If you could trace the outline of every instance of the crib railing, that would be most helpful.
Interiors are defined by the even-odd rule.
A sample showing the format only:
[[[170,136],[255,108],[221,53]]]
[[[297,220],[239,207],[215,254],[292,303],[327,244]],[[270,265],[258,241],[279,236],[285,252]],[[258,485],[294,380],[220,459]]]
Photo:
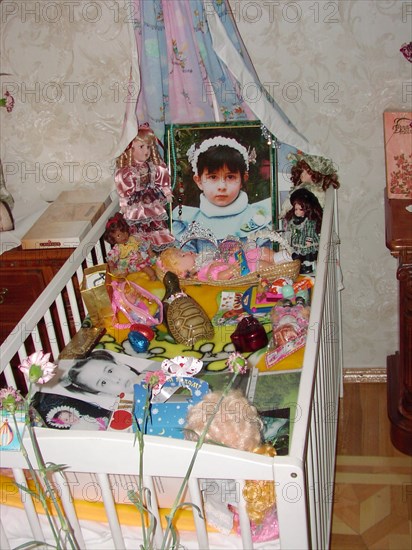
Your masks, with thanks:
[[[306,347],[289,455],[272,458],[211,445],[204,445],[198,455],[189,483],[190,501],[202,509],[204,497],[199,483],[203,479],[236,480],[242,548],[253,549],[249,520],[241,490],[246,479],[269,480],[275,482],[280,538],[272,547],[293,550],[309,548],[328,548],[331,525],[338,401],[341,387],[341,351],[338,246],[335,192],[329,189],[326,197],[315,288],[312,300],[309,337]],[[55,360],[80,326],[85,313],[78,289],[84,267],[101,263],[105,259],[106,245],[101,238],[106,219],[117,210],[117,204],[112,204],[22,320],[18,327],[1,346],[1,367],[8,385],[15,386],[14,368],[33,350],[49,350]],[[112,432],[80,432],[37,429],[37,436],[45,459],[50,462],[67,465],[67,472],[95,473],[103,501],[115,549],[126,548],[122,530],[116,510],[111,474],[139,475],[138,449],[132,434]],[[146,435],[144,457],[144,480],[152,495],[151,509],[157,519],[156,542],[159,548],[163,537],[155,488],[158,478],[183,478],[194,452],[194,443]],[[58,475],[54,479],[80,548],[86,547],[81,526],[76,515],[70,481]],[[17,483],[26,486],[25,461],[21,453],[1,452],[1,467],[12,468]],[[33,501],[29,495],[20,491],[34,540],[44,541],[47,537],[38,518]],[[199,549],[209,549],[210,535],[205,521],[194,513],[194,520]],[[5,529],[1,525],[0,548],[9,549]]]

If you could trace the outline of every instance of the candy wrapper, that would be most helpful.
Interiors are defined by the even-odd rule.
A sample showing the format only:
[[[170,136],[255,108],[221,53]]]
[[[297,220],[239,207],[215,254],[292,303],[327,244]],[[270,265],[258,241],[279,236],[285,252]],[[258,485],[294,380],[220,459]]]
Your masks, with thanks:
[[[267,368],[269,368],[280,361],[304,346],[306,341],[310,311],[310,306],[296,305],[288,306],[278,305],[273,308],[271,313],[272,329],[272,336],[267,354],[265,359]]]

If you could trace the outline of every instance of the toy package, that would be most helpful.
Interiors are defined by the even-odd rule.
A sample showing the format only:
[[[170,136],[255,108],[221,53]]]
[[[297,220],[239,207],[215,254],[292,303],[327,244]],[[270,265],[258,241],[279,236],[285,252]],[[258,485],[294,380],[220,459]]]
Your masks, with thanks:
[[[274,306],[271,313],[271,317],[273,330],[268,352],[265,359],[267,368],[271,367],[275,364],[293,353],[304,346],[306,341],[310,311],[310,306],[304,305],[298,303],[294,305],[280,305]]]

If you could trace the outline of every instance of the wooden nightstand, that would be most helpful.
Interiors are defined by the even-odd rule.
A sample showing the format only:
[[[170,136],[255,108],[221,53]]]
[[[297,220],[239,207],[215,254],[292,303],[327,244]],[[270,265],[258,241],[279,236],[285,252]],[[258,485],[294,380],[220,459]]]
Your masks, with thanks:
[[[0,344],[1,344],[45,288],[72,253],[74,248],[66,248],[38,250],[24,250],[19,246],[0,255]]]
[[[394,446],[401,451],[412,456],[412,212],[408,212],[404,207],[412,205],[412,200],[394,199],[388,199],[385,191],[386,246],[398,260],[397,277],[399,284],[399,352],[387,358],[387,370],[388,414],[391,425],[391,439]]]

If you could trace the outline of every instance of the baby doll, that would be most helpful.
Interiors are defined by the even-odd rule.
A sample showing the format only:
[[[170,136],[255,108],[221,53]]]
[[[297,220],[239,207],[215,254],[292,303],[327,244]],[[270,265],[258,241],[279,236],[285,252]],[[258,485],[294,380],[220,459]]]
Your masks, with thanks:
[[[141,126],[136,137],[117,161],[117,169],[115,175],[115,183],[119,198],[120,209],[129,225],[133,227],[133,233],[137,233],[151,244],[153,250],[158,251],[172,245],[175,241],[168,228],[168,214],[166,208],[168,203],[172,202],[172,193],[170,185],[170,177],[166,165],[161,161],[157,147],[157,139],[153,131],[147,126]]]
[[[285,216],[285,228],[289,242],[294,251],[291,258],[301,260],[301,274],[308,274],[314,272],[314,262],[316,261],[318,253],[323,211],[315,195],[306,189],[302,188],[297,190],[292,193],[290,200],[292,206]]]
[[[151,280],[156,280],[156,275],[151,265],[151,261],[155,259],[155,255],[151,249],[149,243],[138,239],[136,236],[131,235],[129,226],[121,213],[118,213],[106,222],[106,229],[104,235],[104,239],[113,246],[107,255],[109,270],[115,275],[120,275],[127,276],[128,273],[143,271],[148,275]]]
[[[274,447],[266,444],[262,444],[261,433],[263,424],[255,407],[249,403],[240,390],[232,390],[223,398],[216,412],[216,407],[222,396],[222,392],[209,392],[201,402],[189,409],[185,427],[185,438],[191,440],[197,440],[210,418],[214,415],[206,436],[206,442],[220,444],[236,449],[272,456],[276,454]],[[278,527],[275,502],[274,484],[270,482],[249,480],[245,482],[243,493],[247,506],[247,510],[251,523],[252,541],[265,541],[275,539],[278,535]],[[203,480],[204,502],[206,515],[208,522],[223,531],[229,533],[233,527],[237,528],[238,516],[237,508],[239,503],[236,498],[235,482],[230,480]]]
[[[240,249],[224,259],[209,260],[204,258],[202,254],[183,250],[179,248],[170,248],[162,252],[159,257],[159,265],[175,273],[181,278],[189,278],[196,277],[201,281],[220,281],[229,280],[251,272],[260,271],[268,268],[272,266],[276,263],[286,262],[291,260],[291,256],[285,251],[275,253],[274,251],[267,247],[261,247],[259,248],[251,248],[244,252]]]

